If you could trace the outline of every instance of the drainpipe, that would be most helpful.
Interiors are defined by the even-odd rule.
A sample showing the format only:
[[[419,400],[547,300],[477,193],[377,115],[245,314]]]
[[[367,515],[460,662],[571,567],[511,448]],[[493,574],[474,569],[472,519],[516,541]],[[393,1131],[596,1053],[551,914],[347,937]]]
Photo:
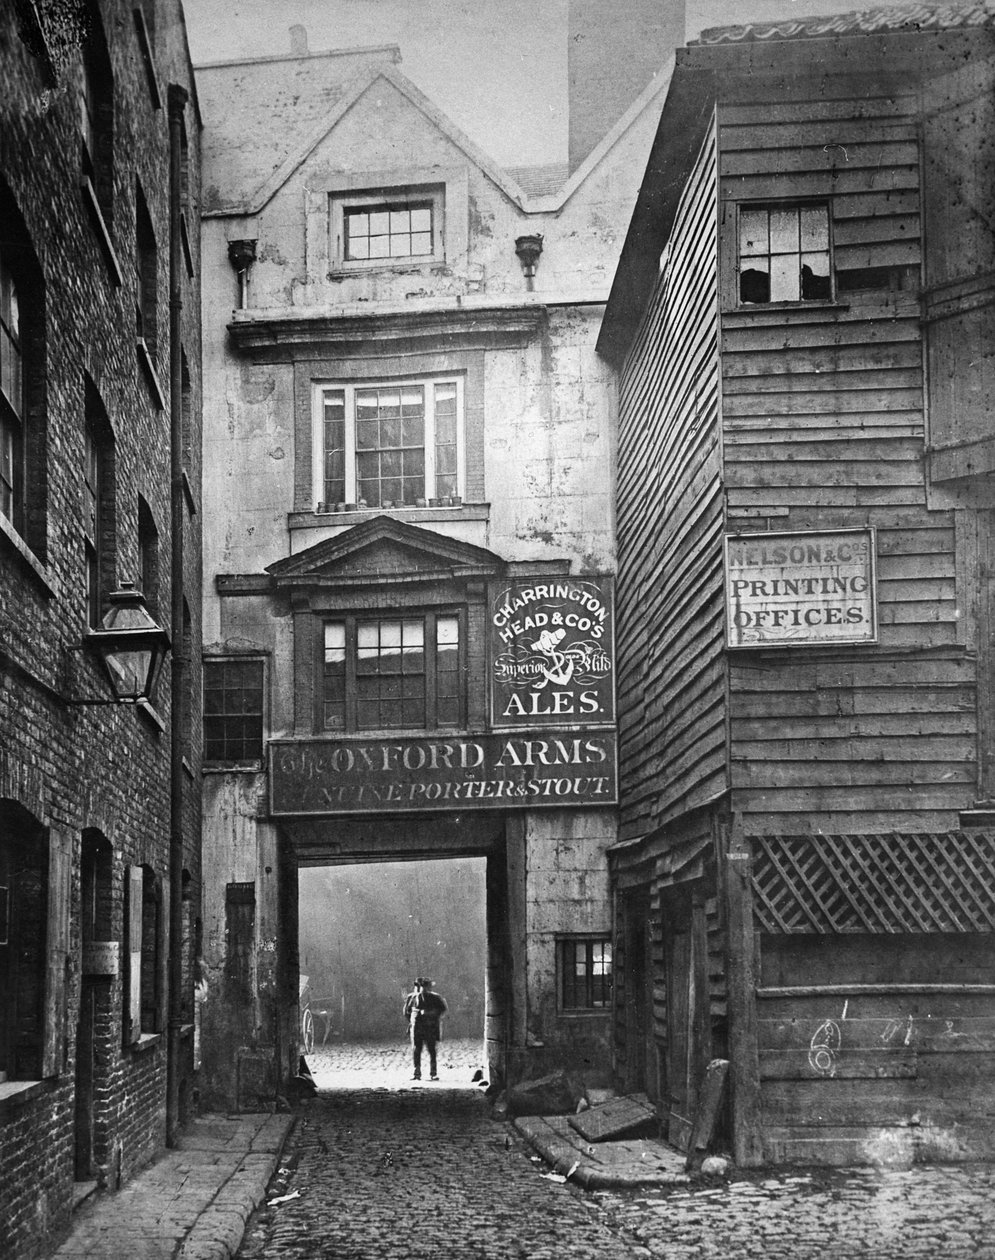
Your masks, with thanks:
[[[182,877],[184,862],[183,799],[183,730],[181,721],[190,665],[184,633],[184,498],[182,452],[182,422],[183,418],[181,336],[182,291],[181,280],[183,265],[180,228],[181,208],[181,141],[183,117],[189,93],[179,85],[168,85],[169,143],[169,260],[170,390],[171,622],[173,645],[171,679],[170,736],[170,843],[168,1003],[167,1050],[167,1145],[176,1145],[180,1116],[180,1101],[183,1010],[183,922]]]

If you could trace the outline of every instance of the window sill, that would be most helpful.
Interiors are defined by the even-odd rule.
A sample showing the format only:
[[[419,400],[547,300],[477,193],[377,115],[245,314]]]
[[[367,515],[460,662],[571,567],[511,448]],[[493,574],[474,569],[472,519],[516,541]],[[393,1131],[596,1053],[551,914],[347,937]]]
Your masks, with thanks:
[[[166,729],[164,720],[160,715],[156,708],[147,700],[139,700],[135,706],[142,718],[154,731],[157,735],[161,735]]]
[[[154,364],[151,352],[144,338],[138,337],[136,341],[136,351],[139,362],[145,374],[152,398],[157,410],[164,411],[166,407],[166,400]]]
[[[562,1009],[557,1012],[558,1018],[571,1020],[578,1019],[588,1020],[592,1019],[605,1020],[610,1020],[612,1013],[612,1007],[594,1009]]]
[[[193,279],[195,275],[195,270],[189,238],[187,224],[186,213],[181,211],[180,222],[180,230],[181,242],[186,269],[189,278]]]
[[[139,1036],[138,1040],[130,1044],[126,1048],[137,1054],[146,1053],[152,1050],[160,1044],[163,1040],[163,1033],[150,1034],[144,1033]]]
[[[15,551],[20,559],[42,585],[44,593],[48,598],[59,598],[60,594],[59,584],[47,567],[29,548],[5,516],[0,515],[0,538]]]
[[[189,515],[193,517],[198,515],[198,508],[192,485],[187,471],[184,469],[181,474],[184,497],[188,508]]]
[[[830,300],[813,300],[811,301],[799,301],[760,303],[732,306],[724,309],[722,313],[724,317],[737,316],[745,318],[759,313],[772,312],[780,313],[818,311],[848,311],[851,305],[850,301]]]
[[[288,515],[288,526],[290,530],[321,528],[332,526],[351,526],[380,515],[387,515],[393,518],[416,523],[453,521],[487,521],[489,517],[489,503],[479,503],[445,508],[441,507],[370,508],[338,512],[293,512]]]
[[[337,261],[330,267],[326,279],[333,280],[360,275],[372,275],[376,276],[391,275],[418,274],[428,271],[435,273],[446,272],[446,258],[440,254],[426,257],[399,259],[393,261],[380,259],[376,260]]]
[[[263,760],[253,762],[209,763],[203,764],[201,768],[202,774],[260,774],[264,769]]]
[[[26,1104],[46,1095],[55,1087],[55,1080],[14,1080],[0,1083],[0,1114],[13,1107]]]
[[[123,287],[123,278],[121,270],[105,219],[92,182],[88,176],[84,176],[81,182],[81,189],[85,203],[90,214],[111,279],[116,287]]]

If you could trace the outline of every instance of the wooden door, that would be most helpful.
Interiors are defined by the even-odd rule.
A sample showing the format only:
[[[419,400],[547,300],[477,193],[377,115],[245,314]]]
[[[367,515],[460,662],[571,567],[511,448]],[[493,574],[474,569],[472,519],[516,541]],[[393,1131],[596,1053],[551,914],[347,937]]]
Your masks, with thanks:
[[[667,1015],[667,1140],[681,1149],[687,1150],[699,1090],[710,1055],[710,1021],[708,1000],[707,937],[704,903],[697,895],[687,895],[679,900],[669,898],[663,920]]]

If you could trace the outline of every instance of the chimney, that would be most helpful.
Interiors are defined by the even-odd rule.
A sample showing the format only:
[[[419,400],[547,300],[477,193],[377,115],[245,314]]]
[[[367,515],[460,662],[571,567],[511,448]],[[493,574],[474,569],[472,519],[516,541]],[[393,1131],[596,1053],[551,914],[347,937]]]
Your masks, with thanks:
[[[569,169],[576,170],[670,58],[674,49],[684,43],[685,0],[577,0],[569,0],[568,35]]]
[[[308,40],[306,26],[297,23],[289,28],[291,55],[300,57],[308,55]]]

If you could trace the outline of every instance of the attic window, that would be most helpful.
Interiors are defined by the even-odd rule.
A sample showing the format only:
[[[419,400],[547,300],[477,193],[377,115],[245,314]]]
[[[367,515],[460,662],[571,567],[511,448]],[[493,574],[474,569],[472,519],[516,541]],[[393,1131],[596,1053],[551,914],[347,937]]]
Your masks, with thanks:
[[[431,256],[433,252],[433,207],[431,202],[418,202],[407,205],[384,203],[347,209],[344,214],[345,246],[345,257],[347,261]]]
[[[331,259],[333,268],[359,270],[443,261],[445,256],[444,237],[444,189],[440,187],[409,187],[378,192],[330,196]]]

